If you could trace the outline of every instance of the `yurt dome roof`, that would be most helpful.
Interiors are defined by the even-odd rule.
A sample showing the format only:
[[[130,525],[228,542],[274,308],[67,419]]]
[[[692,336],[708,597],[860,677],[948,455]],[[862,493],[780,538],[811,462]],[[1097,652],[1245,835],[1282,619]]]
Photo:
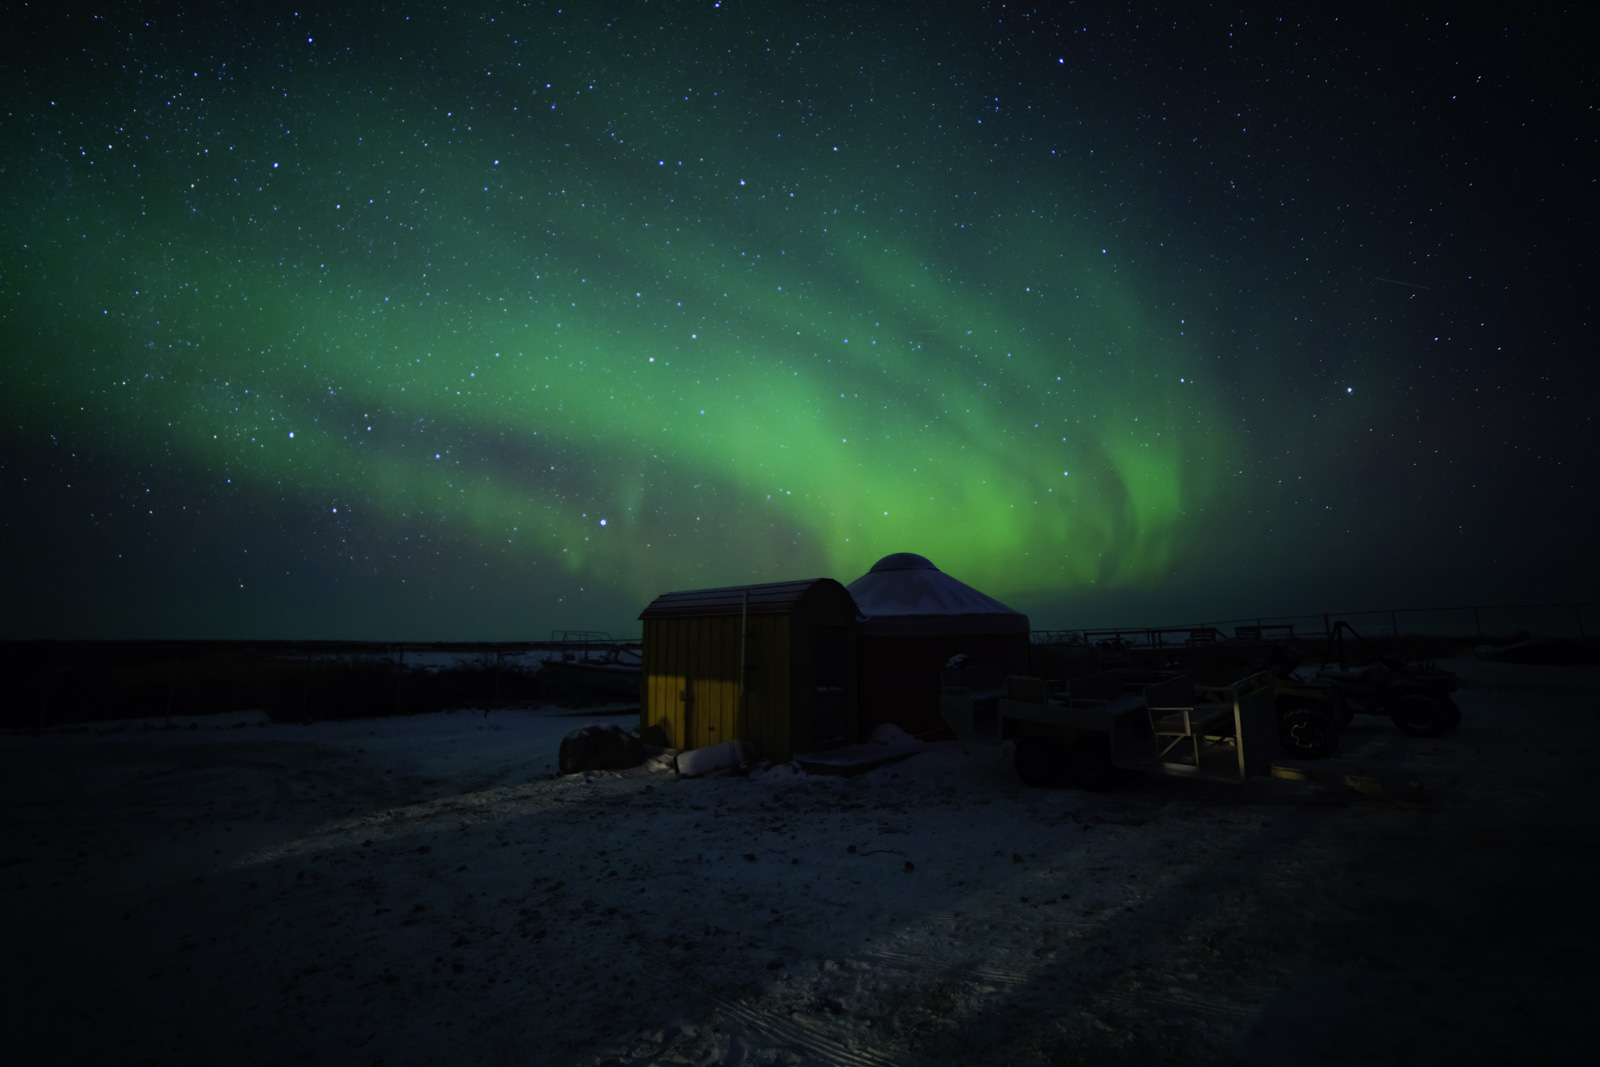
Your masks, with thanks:
[[[929,630],[980,633],[1028,631],[1028,617],[941,571],[925,557],[904,551],[883,557],[868,572],[847,586],[865,620],[863,632],[874,630]]]
[[[870,568],[869,573],[879,573],[887,571],[904,570],[929,570],[938,571],[937,567],[925,557],[914,553],[902,552],[891,554],[882,558]]]

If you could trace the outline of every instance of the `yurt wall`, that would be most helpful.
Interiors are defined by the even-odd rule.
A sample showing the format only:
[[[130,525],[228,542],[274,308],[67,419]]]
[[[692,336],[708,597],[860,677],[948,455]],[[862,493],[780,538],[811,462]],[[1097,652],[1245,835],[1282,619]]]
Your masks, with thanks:
[[[876,726],[889,722],[917,735],[942,729],[938,708],[941,671],[954,656],[964,654],[973,666],[993,666],[1007,673],[1028,673],[1028,618],[1002,603],[940,571],[929,559],[912,553],[896,553],[882,559],[848,587],[863,616],[858,628],[858,735],[864,740]]]
[[[1028,636],[1024,634],[937,634],[912,636],[862,633],[858,637],[858,736],[864,740],[880,724],[891,723],[915,735],[939,731],[944,723],[939,713],[940,673],[955,655],[965,654],[973,665],[997,666],[1008,674],[1028,674]]]

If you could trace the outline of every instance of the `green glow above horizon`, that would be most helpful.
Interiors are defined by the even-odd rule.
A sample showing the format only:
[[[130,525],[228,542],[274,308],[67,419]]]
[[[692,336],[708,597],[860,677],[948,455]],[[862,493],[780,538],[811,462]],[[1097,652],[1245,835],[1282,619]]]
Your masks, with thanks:
[[[637,596],[673,582],[675,538],[729,564],[714,581],[738,582],[753,560],[779,567],[795,542],[846,581],[883,553],[914,549],[997,596],[1031,588],[1155,579],[1172,559],[1177,525],[1216,488],[1204,475],[1229,449],[1200,414],[1215,400],[1197,378],[1199,357],[1168,316],[1142,312],[1137,281],[1065,225],[1024,229],[1006,218],[988,226],[1002,247],[1009,229],[1030,252],[978,270],[897,220],[853,210],[847,228],[833,221],[831,198],[782,206],[760,242],[742,241],[715,225],[688,226],[669,206],[622,234],[584,234],[583,204],[552,211],[557,236],[521,232],[530,247],[516,259],[411,207],[413,240],[428,249],[397,278],[372,278],[367,255],[294,255],[294,234],[311,209],[269,196],[258,207],[286,217],[241,246],[218,248],[209,229],[180,241],[152,236],[142,220],[112,211],[73,222],[110,234],[88,303],[103,314],[74,326],[72,344],[33,368],[43,395],[104,398],[83,419],[193,470],[219,472],[262,489],[279,485],[311,506],[335,499],[395,527],[424,512],[490,543],[510,542],[575,572],[623,572]],[[69,246],[31,264],[45,278],[72,274],[82,252]],[[513,180],[495,201],[507,210],[527,196]]]

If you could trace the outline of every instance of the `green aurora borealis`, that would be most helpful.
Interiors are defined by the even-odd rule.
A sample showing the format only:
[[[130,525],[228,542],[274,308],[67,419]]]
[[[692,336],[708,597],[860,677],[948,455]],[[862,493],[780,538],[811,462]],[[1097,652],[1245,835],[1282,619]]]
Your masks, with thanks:
[[[1469,451],[1486,419],[1546,454],[1549,415],[1482,395],[1503,375],[1551,374],[1498,347],[1532,309],[1491,275],[1504,252],[1461,220],[1502,210],[1430,142],[1345,136],[1389,118],[1385,93],[1290,77],[1361,35],[1308,16],[1297,38],[1261,30],[1242,65],[1218,26],[1006,25],[997,8],[921,21],[799,7],[791,14],[658,5],[621,18],[541,7],[468,17],[408,6],[381,15],[252,21],[238,14],[37,22],[43,60],[9,58],[3,236],[8,550],[46,558],[19,587],[32,633],[519,638],[573,625],[632,632],[636,611],[659,591],[827,574],[848,582],[886,552],[909,550],[1049,625],[1087,625],[1070,604],[1120,594],[1169,610],[1316,610],[1382,559],[1441,556],[1463,574],[1506,533],[1483,525],[1483,496],[1549,474],[1543,467],[1490,468]],[[1453,183],[1444,194],[1414,173],[1427,165]],[[1473,316],[1489,300],[1517,317]]]

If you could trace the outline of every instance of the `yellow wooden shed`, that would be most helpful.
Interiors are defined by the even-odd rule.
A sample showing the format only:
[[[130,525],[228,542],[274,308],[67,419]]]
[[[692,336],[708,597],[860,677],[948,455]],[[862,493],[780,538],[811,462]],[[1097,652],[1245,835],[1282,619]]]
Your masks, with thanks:
[[[667,593],[657,598],[642,612],[641,735],[645,743],[686,750],[738,739],[752,745],[758,758],[779,760],[855,738],[855,606],[850,593],[834,579],[818,579]]]

